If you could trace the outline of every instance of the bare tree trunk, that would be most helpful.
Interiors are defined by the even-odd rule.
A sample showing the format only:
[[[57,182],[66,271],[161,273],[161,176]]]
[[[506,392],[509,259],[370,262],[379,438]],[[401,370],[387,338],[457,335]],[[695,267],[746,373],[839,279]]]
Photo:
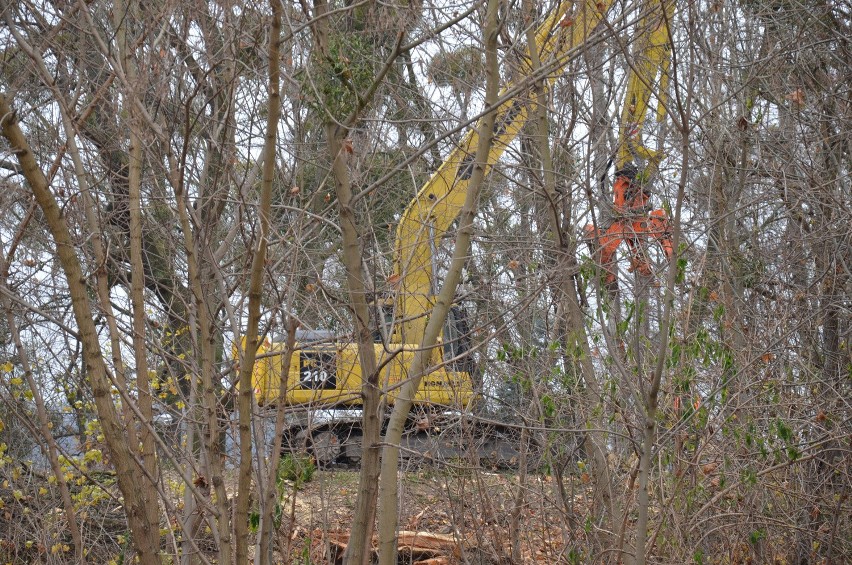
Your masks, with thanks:
[[[528,468],[527,457],[530,447],[530,443],[528,439],[529,432],[525,426],[521,431],[519,443],[520,447],[520,456],[518,461],[517,484],[509,517],[508,535],[511,552],[512,563],[522,563],[521,516],[524,508],[525,492],[528,488],[527,481],[527,474]]]
[[[158,468],[155,442],[151,427],[145,424],[153,422],[153,404],[150,387],[145,336],[145,322],[146,318],[144,297],[145,271],[143,263],[141,193],[142,171],[142,142],[137,131],[136,112],[134,107],[128,103],[130,130],[128,193],[130,221],[129,229],[131,274],[132,338],[136,375],[136,387],[138,408],[143,420],[139,433],[139,442],[133,446],[140,445],[142,465],[152,485],[157,481]],[[126,20],[119,25],[121,62],[130,85],[136,81],[137,71],[133,54],[129,47],[126,35]],[[144,489],[142,495],[145,501],[147,528],[151,530],[159,530],[159,506],[156,488]],[[136,20],[139,4],[133,3],[126,12],[132,15],[130,21]],[[116,10],[120,10],[122,2],[117,2]]]
[[[567,351],[579,351],[579,358],[570,360],[578,365],[586,386],[584,402],[589,408],[603,403],[603,394],[592,364],[584,320],[585,316],[580,305],[574,280],[579,268],[576,264],[576,243],[564,230],[559,206],[560,196],[557,191],[553,160],[547,135],[548,127],[547,108],[540,89],[535,97],[535,135],[537,139],[544,179],[544,188],[548,217],[548,229],[556,260],[563,263],[556,291],[561,305],[560,309],[567,332],[565,346]],[[609,516],[615,535],[605,536],[602,545],[606,546],[619,537],[617,531],[620,523],[621,505],[614,495],[612,479],[607,460],[607,446],[605,417],[595,417],[589,426],[594,428],[586,432],[583,440],[586,451],[592,459],[591,469],[601,494],[604,510]],[[542,65],[536,50],[530,50],[533,73]],[[566,203],[566,208],[570,211],[570,203]]]
[[[263,489],[258,489],[262,494],[263,498],[259,500],[260,512],[258,551],[255,561],[258,565],[270,565],[274,563],[272,552],[273,548],[272,537],[274,530],[274,511],[279,495],[277,481],[277,474],[280,458],[285,421],[284,417],[286,406],[284,401],[287,389],[287,380],[290,369],[292,355],[295,348],[295,335],[297,327],[296,319],[290,319],[285,346],[282,355],[282,365],[279,383],[279,390],[276,404],[276,415],[274,432],[270,447],[270,453],[266,468],[260,480],[266,480]],[[293,499],[294,505],[296,498],[294,494]],[[284,557],[289,558],[286,553]]]
[[[197,240],[190,226],[188,208],[182,174],[172,165],[171,181],[176,197],[176,204],[187,256],[188,278],[194,301],[200,351],[200,376],[197,380],[201,401],[200,409],[196,411],[197,421],[201,423],[202,447],[202,468],[209,476],[200,476],[195,479],[203,486],[207,484],[208,478],[216,494],[216,538],[220,563],[227,564],[231,562],[231,539],[229,498],[224,484],[223,471],[223,457],[219,431],[218,404],[214,379],[214,354],[211,338],[209,314],[198,265]],[[184,530],[190,533],[194,531],[193,523],[197,520],[192,514],[192,510],[188,507],[184,522]],[[193,445],[187,445],[187,450],[193,450]]]
[[[148,373],[147,352],[145,337],[144,270],[142,256],[142,224],[140,187],[141,183],[142,153],[141,141],[135,133],[131,133],[129,186],[130,214],[131,296],[132,307],[133,347],[135,360],[137,400],[139,411],[143,419],[140,429],[140,440],[135,446],[140,444],[140,455],[150,488],[143,489],[146,526],[148,530],[159,531],[159,513],[158,494],[154,486],[158,479],[158,467],[155,442],[151,427],[147,424],[153,421],[153,406]]]
[[[272,441],[270,457],[265,473],[266,477],[265,491],[258,489],[266,495],[259,501],[260,515],[257,561],[260,565],[272,565],[272,551],[271,540],[273,528],[272,520],[274,507],[277,496],[276,474],[279,461],[284,420],[283,415],[284,400],[287,379],[295,336],[295,325],[291,324],[287,338],[287,345],[283,353],[283,365],[280,380],[276,416],[275,434]],[[263,204],[266,208],[262,208],[261,213],[267,216],[270,212],[273,175],[275,171],[277,130],[281,109],[280,86],[280,65],[281,3],[277,0],[271,0],[272,16],[270,27],[268,62],[269,84],[270,94],[268,108],[268,118],[264,149],[264,157],[262,178]],[[244,362],[250,374],[254,362],[244,358]],[[263,453],[258,453],[261,469],[261,480],[263,480]],[[241,371],[241,391],[246,384],[242,380]],[[259,268],[263,269],[263,261]]]
[[[399,46],[403,36],[400,32],[395,48],[367,91],[359,94],[356,106],[344,120],[337,122],[335,116],[324,115],[326,142],[332,161],[332,171],[340,216],[343,258],[351,310],[353,314],[358,355],[362,379],[362,453],[358,495],[356,499],[349,541],[343,559],[345,565],[366,565],[370,560],[371,541],[376,513],[381,452],[381,429],[383,417],[383,406],[366,286],[367,277],[362,260],[363,255],[347,161],[352,150],[351,141],[346,139],[352,126],[369,103],[400,52]],[[328,6],[324,0],[315,0],[314,28],[316,47],[323,57],[328,57]]]
[[[675,116],[678,129],[682,136],[682,159],[672,229],[672,244],[675,254],[669,267],[659,332],[660,338],[656,355],[656,364],[647,388],[643,391],[644,411],[643,437],[640,454],[638,482],[638,511],[635,559],[636,565],[644,565],[646,561],[646,546],[648,538],[648,516],[650,504],[649,488],[652,459],[656,437],[657,413],[660,389],[667,358],[670,329],[675,320],[674,303],[676,282],[678,274],[677,254],[682,234],[681,225],[681,216],[686,186],[689,176],[690,155],[689,146],[690,136],[689,121],[691,98],[681,98],[681,92],[691,92],[690,88],[691,84],[679,87],[677,81],[672,80],[675,93],[673,105],[678,112]],[[677,59],[670,65],[673,78],[678,79]]]
[[[350,540],[343,560],[346,565],[366,565],[370,558],[370,544],[375,520],[379,478],[381,450],[382,401],[377,364],[373,342],[365,283],[366,275],[363,269],[361,244],[352,201],[353,197],[347,165],[347,154],[344,147],[345,130],[335,124],[327,124],[325,128],[330,153],[333,158],[332,170],[340,213],[340,219],[343,241],[343,257],[352,309],[354,316],[359,361],[363,380],[362,393],[363,420],[362,425],[362,440],[363,444],[358,494],[354,511]]]
[[[531,145],[535,147],[538,159],[538,163],[534,165],[541,170],[543,197],[540,201],[541,212],[547,220],[545,224],[550,232],[550,245],[557,251],[555,259],[559,260],[558,251],[568,247],[567,234],[562,228],[562,205],[566,206],[565,214],[570,217],[570,194],[560,195],[556,189],[556,177],[549,136],[550,126],[546,99],[545,80],[540,80],[535,84],[531,100],[530,117],[530,129]],[[526,474],[528,442],[525,437],[527,430],[523,430],[521,441],[521,459],[519,463],[518,487],[512,521],[514,528],[523,500],[523,494],[527,487],[524,483]],[[552,453],[547,441],[548,446],[546,456],[555,479],[553,486],[554,499],[561,508],[565,503],[562,488],[563,465]],[[538,75],[542,66],[540,48],[536,41],[536,34],[533,26],[528,26],[526,33],[526,38],[531,74]],[[573,278],[568,276],[568,280],[556,280],[554,292],[557,296],[563,293],[563,287],[573,292]],[[521,561],[519,532],[512,539],[513,560],[517,563]],[[531,21],[535,16],[535,6],[531,0],[523,0],[523,11]],[[541,419],[545,427],[549,425],[542,412]],[[561,317],[562,308],[557,309],[557,320]],[[553,340],[561,341],[558,335]],[[539,398],[534,401],[540,406]],[[562,325],[557,321],[556,327]],[[571,414],[570,419],[575,420]]]
[[[416,352],[409,370],[409,380],[402,386],[393,408],[386,432],[381,474],[379,524],[379,565],[391,565],[396,563],[396,533],[398,522],[398,481],[399,447],[405,423],[422,379],[431,369],[434,348],[453,301],[463,268],[469,256],[473,227],[480,192],[485,175],[487,160],[491,147],[495,122],[500,78],[497,52],[499,0],[489,0],[483,32],[485,56],[486,87],[485,106],[488,111],[483,117],[479,127],[475,164],[459,219],[456,243],[451,262],[444,281],[428,320],[422,343]]]
[[[268,116],[264,147],[264,158],[261,187],[261,198],[259,210],[259,229],[257,247],[253,256],[250,279],[247,329],[240,366],[238,407],[240,456],[238,482],[234,518],[236,564],[248,563],[248,514],[251,490],[252,458],[251,454],[252,444],[251,430],[253,385],[251,381],[259,340],[259,327],[263,277],[269,237],[272,190],[276,161],[276,145],[278,124],[281,108],[280,92],[279,49],[281,22],[281,7],[279,2],[272,0],[273,16],[270,28],[268,69],[269,75],[269,89]]]
[[[113,377],[122,394],[127,392],[126,373],[121,353],[121,341],[118,326],[110,298],[110,291],[107,271],[104,267],[107,260],[107,254],[104,248],[103,237],[96,216],[96,204],[91,195],[76,140],[76,131],[71,117],[73,113],[63,94],[56,85],[54,78],[47,68],[43,56],[31,46],[12,24],[9,12],[6,11],[7,21],[18,44],[35,63],[43,81],[52,88],[56,96],[65,132],[68,152],[74,164],[75,173],[84,202],[85,217],[92,234],[92,246],[97,263],[102,266],[95,272],[95,277],[97,294],[109,332],[110,353],[114,373]],[[125,429],[129,437],[135,437],[135,428],[132,424],[133,417],[129,403],[125,402],[122,407]]]

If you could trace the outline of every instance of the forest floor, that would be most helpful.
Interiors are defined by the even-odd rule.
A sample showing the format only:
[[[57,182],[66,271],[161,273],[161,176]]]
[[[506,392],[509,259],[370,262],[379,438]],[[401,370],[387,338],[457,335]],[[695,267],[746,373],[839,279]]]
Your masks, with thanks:
[[[592,517],[599,514],[589,476],[580,470],[566,475],[561,489],[552,476],[531,473],[523,477],[513,473],[444,466],[411,469],[399,472],[400,516],[398,529],[399,565],[497,565],[546,563],[559,564],[583,564],[596,561],[585,552],[595,547],[595,524]],[[282,518],[278,538],[281,563],[305,564],[338,564],[348,540],[358,488],[358,472],[350,470],[316,471],[310,481],[296,487],[291,481],[282,485]],[[788,565],[784,555],[787,544],[783,538],[773,534],[762,540],[750,539],[734,528],[728,536],[717,536],[718,545],[713,544],[689,561],[709,565],[753,565],[761,563]],[[662,544],[659,538],[655,549],[663,553],[683,554],[675,538]],[[635,515],[630,512],[625,518],[628,531],[635,526]],[[684,561],[664,559],[660,562],[678,563]],[[652,515],[660,517],[659,509],[652,509]]]
[[[399,564],[412,565],[580,564],[600,562],[600,556],[612,552],[600,546],[597,517],[602,513],[589,477],[580,464],[566,472],[562,488],[553,476],[536,473],[520,475],[480,467],[474,470],[460,463],[410,468],[399,471],[400,506],[398,532]],[[348,542],[358,490],[359,472],[345,468],[295,473],[285,465],[279,468],[279,527],[275,537],[276,563],[327,565],[338,564]],[[56,563],[70,551],[67,528],[63,527],[56,498],[50,494],[51,484],[46,475],[30,469],[0,476],[0,526],[0,563]],[[720,504],[727,517],[738,518],[710,531],[699,550],[685,548],[672,527],[666,526],[668,514],[655,507],[650,508],[653,522],[655,562],[677,564],[690,562],[708,565],[740,565],[764,563],[786,565],[793,534],[789,528],[756,531],[753,523],[745,522],[733,511],[741,498],[733,489]],[[124,509],[114,502],[119,495],[112,473],[89,473],[100,481],[101,487],[79,486],[74,495],[81,506],[79,517],[88,527],[90,563],[120,563],[129,550]],[[197,539],[199,547],[213,561],[215,557],[212,531],[205,531]],[[769,515],[784,515],[790,512],[781,494],[767,502]],[[637,514],[631,510],[624,517],[628,535],[624,545],[629,548]],[[230,491],[236,485],[235,472],[225,478]],[[180,484],[177,475],[166,474],[167,484]],[[713,479],[706,475],[703,479],[712,487]],[[829,562],[815,559],[811,563],[825,565]],[[287,477],[300,477],[298,485]],[[715,490],[703,493],[710,498]]]
[[[552,477],[526,476],[520,489],[518,476],[493,472],[423,468],[400,473],[400,563],[419,563],[433,565],[467,562],[481,564],[511,563],[514,551],[514,562],[533,563],[582,562],[579,555],[573,555],[566,541],[577,538],[577,525],[569,533],[570,514],[575,505],[588,508],[587,492],[568,493],[565,504],[557,504]],[[358,473],[347,469],[316,472],[311,481],[298,486],[288,483],[283,487],[280,549],[290,563],[336,563],[346,545],[358,488]]]

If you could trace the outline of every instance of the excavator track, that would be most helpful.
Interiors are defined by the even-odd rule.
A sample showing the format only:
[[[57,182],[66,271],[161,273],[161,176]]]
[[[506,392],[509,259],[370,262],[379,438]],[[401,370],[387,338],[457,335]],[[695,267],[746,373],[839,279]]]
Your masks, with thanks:
[[[413,466],[446,465],[465,467],[473,466],[491,469],[515,469],[521,458],[521,435],[518,428],[490,423],[483,423],[468,415],[445,415],[428,418],[422,416],[411,419],[400,444],[400,460],[403,465]],[[355,417],[356,410],[344,410],[335,418],[334,411],[328,410],[320,418],[316,412],[310,413],[313,423],[290,426],[282,441],[282,453],[309,454],[320,467],[358,468],[361,460],[363,435],[359,416]],[[529,460],[537,460],[539,451],[535,445],[527,445]]]

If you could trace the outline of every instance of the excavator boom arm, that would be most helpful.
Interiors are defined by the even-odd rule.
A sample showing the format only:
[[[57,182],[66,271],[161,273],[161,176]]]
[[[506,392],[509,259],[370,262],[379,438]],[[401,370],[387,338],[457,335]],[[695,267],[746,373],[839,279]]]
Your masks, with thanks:
[[[417,194],[404,211],[396,231],[395,267],[400,283],[397,295],[397,316],[404,319],[398,341],[404,343],[421,343],[425,329],[427,313],[431,310],[436,292],[433,268],[433,249],[460,213],[475,164],[474,160],[479,136],[476,128],[472,128]],[[545,82],[548,87],[555,81],[559,71],[570,60],[573,50],[585,42],[604,18],[613,0],[581,0],[569,14],[572,3],[564,2],[541,24],[536,33],[537,45],[528,47],[540,49],[540,59],[545,67],[553,70]],[[498,160],[529,118],[528,100],[534,83],[526,79],[508,84],[500,94],[504,100],[497,110],[493,143],[485,165],[486,173]]]
[[[659,160],[661,156],[656,151],[645,146],[642,137],[642,132],[649,110],[652,93],[657,93],[656,121],[660,122],[665,118],[667,99],[668,73],[671,54],[669,27],[675,8],[675,0],[656,0],[647,3],[639,25],[640,32],[635,45],[633,59],[629,74],[619,133],[619,144],[616,161],[616,170],[620,170],[636,158],[651,161]]]

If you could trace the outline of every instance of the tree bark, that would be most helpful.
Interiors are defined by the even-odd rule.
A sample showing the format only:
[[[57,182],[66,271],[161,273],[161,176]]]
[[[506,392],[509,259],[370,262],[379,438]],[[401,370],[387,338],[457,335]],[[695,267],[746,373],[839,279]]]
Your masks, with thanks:
[[[280,380],[276,416],[276,425],[269,458],[265,473],[260,469],[261,480],[266,477],[265,490],[258,490],[265,495],[259,500],[260,516],[258,538],[259,542],[256,561],[261,565],[272,565],[272,551],[273,511],[278,493],[276,484],[278,463],[281,449],[281,436],[283,432],[283,412],[287,378],[295,337],[295,325],[288,330],[287,345],[283,353],[283,366]],[[276,146],[278,123],[281,111],[280,84],[280,44],[282,8],[280,0],[271,0],[272,16],[270,27],[268,62],[269,88],[268,118],[264,149],[264,159],[262,177],[262,222],[265,216],[268,231],[268,217],[271,212],[271,194],[276,161]],[[245,356],[241,378],[241,395],[246,384],[242,377],[244,371],[248,370],[250,376],[254,361]],[[262,454],[259,453],[259,461],[263,462]],[[259,268],[263,269],[263,261]],[[263,229],[261,235],[266,234]],[[252,349],[256,352],[256,346]]]
[[[394,60],[399,54],[400,33],[398,37],[397,47],[366,93],[358,93],[358,104],[342,122],[327,113],[323,116],[327,147],[332,160],[331,169],[340,216],[342,239],[343,260],[351,309],[354,320],[354,333],[362,379],[362,455],[358,489],[349,541],[343,559],[344,565],[367,565],[370,560],[371,542],[376,513],[381,452],[381,429],[383,417],[383,401],[379,385],[379,377],[367,293],[367,274],[364,269],[360,235],[354,205],[354,198],[347,161],[352,150],[350,141],[346,139],[352,126],[370,101]],[[325,0],[315,0],[314,36],[316,47],[322,57],[328,57],[328,6]]]
[[[370,546],[375,518],[381,455],[382,398],[379,386],[379,377],[370,321],[365,282],[366,274],[363,269],[361,244],[352,199],[352,192],[344,143],[345,129],[329,122],[325,127],[329,151],[333,158],[332,170],[339,207],[343,244],[343,258],[350,298],[355,324],[355,334],[362,377],[362,406],[363,410],[362,439],[363,444],[358,494],[354,511],[350,541],[344,556],[344,564],[349,565],[368,565],[370,558]]]
[[[196,411],[196,419],[200,424],[202,439],[202,469],[208,476],[200,476],[195,479],[203,484],[209,480],[216,494],[216,537],[220,564],[227,564],[231,562],[232,541],[231,537],[229,500],[223,477],[223,457],[218,414],[217,386],[214,381],[214,354],[211,336],[210,315],[200,273],[197,249],[199,237],[191,230],[188,212],[189,207],[184,189],[182,173],[172,168],[171,183],[175,192],[177,210],[186,252],[188,279],[193,296],[200,349],[200,375],[196,380],[202,406]],[[184,532],[193,532],[195,519],[192,509],[193,504],[187,504],[184,525]],[[190,444],[186,449],[191,451],[194,447]],[[187,472],[192,472],[192,468],[188,465]],[[186,554],[190,548],[185,546]]]
[[[153,407],[148,370],[145,322],[146,318],[144,297],[145,279],[145,270],[143,262],[143,237],[141,188],[143,161],[142,141],[137,130],[136,111],[132,105],[128,105],[130,124],[129,170],[128,174],[129,228],[131,277],[132,340],[136,373],[136,388],[138,408],[145,423],[153,422]],[[151,427],[143,424],[140,428],[139,441],[134,443],[134,449],[140,449],[139,457],[152,485],[158,481],[158,467],[155,442]],[[138,4],[134,3],[126,9],[130,18],[119,23],[119,51],[123,68],[130,84],[135,83],[137,76],[136,64],[127,37],[127,21],[135,21],[138,11]],[[149,530],[159,530],[159,506],[156,488],[143,490],[145,518]],[[117,2],[116,11],[122,11],[123,2]]]

